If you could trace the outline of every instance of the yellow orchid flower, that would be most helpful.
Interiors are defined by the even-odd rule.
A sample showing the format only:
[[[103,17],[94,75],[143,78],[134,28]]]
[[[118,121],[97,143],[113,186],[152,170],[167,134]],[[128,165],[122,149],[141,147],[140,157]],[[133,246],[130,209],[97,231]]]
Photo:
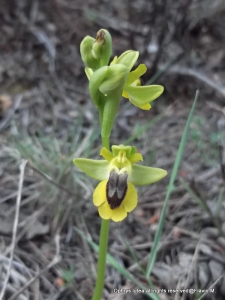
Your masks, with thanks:
[[[149,167],[135,164],[139,161],[143,161],[142,154],[136,152],[136,148],[134,147],[121,145],[117,146],[113,145],[112,148],[112,152],[108,151],[104,146],[100,153],[106,160],[96,160],[81,158],[74,159],[74,164],[89,176],[100,181],[93,194],[93,204],[98,207],[98,211],[101,218],[106,220],[111,219],[116,222],[121,221],[126,218],[127,214],[133,210],[137,206],[138,196],[135,186],[144,186],[155,182],[166,176],[167,172],[162,169]]]
[[[147,72],[147,68],[144,64],[140,64],[135,70],[129,73],[125,84],[123,90],[122,96],[128,99],[134,105],[138,107],[143,110],[149,110],[151,107],[150,103],[161,95],[164,91],[164,87],[160,85],[141,86],[141,82],[140,77]],[[110,65],[120,64],[124,64],[126,66],[131,70],[138,58],[139,54],[137,51],[132,51],[130,50],[123,53],[119,58],[115,57],[114,58]],[[133,57],[130,56],[133,54]]]

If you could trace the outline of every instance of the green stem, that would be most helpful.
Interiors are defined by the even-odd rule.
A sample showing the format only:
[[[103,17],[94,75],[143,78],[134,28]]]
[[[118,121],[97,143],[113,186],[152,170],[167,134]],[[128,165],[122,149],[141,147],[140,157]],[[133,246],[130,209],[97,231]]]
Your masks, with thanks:
[[[111,132],[113,125],[114,124],[117,112],[120,102],[122,91],[118,91],[121,93],[109,93],[106,98],[105,101],[103,113],[102,125],[101,130],[102,142],[104,138],[105,140],[105,137],[110,137]],[[104,146],[109,150],[106,146],[106,145],[103,144],[103,146]]]
[[[104,148],[105,146],[108,151],[109,149],[109,138],[107,137],[102,136],[102,145]]]
[[[94,293],[92,299],[93,300],[100,300],[101,298],[104,286],[105,278],[106,254],[107,255],[108,240],[109,224],[110,224],[109,220],[106,220],[102,219],[101,229],[100,236],[99,251],[97,273],[97,278]]]
[[[102,221],[100,235],[99,250],[98,255],[97,278],[94,293],[92,297],[92,300],[100,300],[101,298],[104,286],[105,278],[105,273],[106,259],[108,243],[108,237],[110,220],[106,220],[102,219]],[[109,151],[109,138],[107,137],[103,137],[102,135],[102,143],[103,147],[106,147]]]

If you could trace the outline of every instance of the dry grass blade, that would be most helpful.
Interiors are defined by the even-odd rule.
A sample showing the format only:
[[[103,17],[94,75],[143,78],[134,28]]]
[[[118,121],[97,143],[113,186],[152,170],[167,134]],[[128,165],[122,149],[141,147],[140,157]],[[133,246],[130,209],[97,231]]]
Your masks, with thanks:
[[[62,190],[71,195],[76,196],[77,196],[77,194],[67,189],[53,180],[52,178],[37,168],[29,161],[28,163],[29,167],[33,169],[33,171],[34,171],[44,178],[44,179],[52,184],[58,188]]]
[[[57,234],[55,238],[56,249],[56,253],[54,257],[50,263],[43,269],[27,282],[21,289],[8,299],[8,300],[12,300],[17,299],[18,296],[25,290],[34,282],[47,271],[51,268],[53,267],[61,261],[60,252],[59,236]]]
[[[17,299],[18,296],[34,282],[47,271],[51,268],[57,264],[61,261],[61,258],[57,256],[55,256],[51,262],[43,269],[31,279],[17,292],[7,300],[12,300]]]
[[[16,208],[14,222],[12,238],[11,247],[10,245],[11,250],[10,255],[10,260],[8,266],[7,273],[3,285],[0,296],[0,300],[2,300],[4,296],[6,290],[7,284],[9,279],[12,266],[13,259],[15,246],[16,244],[16,238],[18,223],[19,219],[19,215],[21,199],[22,191],[24,176],[25,167],[27,162],[26,160],[22,160],[20,166],[20,177],[18,189],[18,194],[16,204]]]
[[[224,274],[223,274],[209,287],[208,291],[209,290],[213,289],[218,282],[224,277]],[[204,298],[206,294],[207,295],[209,293],[206,292],[197,299],[200,300]]]
[[[225,95],[225,88],[221,85],[217,84],[217,83],[206,76],[202,73],[198,71],[194,70],[190,68],[184,67],[177,65],[170,68],[169,73],[175,73],[183,75],[192,76],[196,78],[209,86],[217,91],[223,96]]]
[[[192,270],[193,272],[194,267],[197,263],[198,258],[199,254],[200,244],[201,244],[201,240],[200,240],[197,245],[192,260],[189,270],[186,280],[185,288],[188,288],[189,284],[189,282],[191,275]],[[185,292],[182,296],[181,300],[185,300],[186,299],[186,295]]]

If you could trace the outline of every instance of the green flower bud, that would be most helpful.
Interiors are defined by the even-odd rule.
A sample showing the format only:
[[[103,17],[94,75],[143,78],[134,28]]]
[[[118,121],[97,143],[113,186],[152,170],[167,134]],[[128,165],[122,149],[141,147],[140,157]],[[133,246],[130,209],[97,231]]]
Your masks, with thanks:
[[[112,41],[110,33],[106,30],[104,29],[102,29],[98,31],[95,41],[92,48],[92,54],[95,59],[99,59],[100,63],[100,67],[108,65],[112,52]]]
[[[107,66],[109,62],[112,52],[112,41],[111,36],[107,30],[103,29],[99,30],[95,39],[89,36],[86,36],[82,41],[80,47],[80,51],[82,59],[86,67],[90,68],[94,71],[103,66]]]
[[[84,63],[87,67],[92,69],[95,70],[99,68],[100,63],[99,59],[97,59],[93,56],[92,52],[92,48],[95,41],[95,39],[89,36],[86,36],[82,41],[80,45],[80,49],[81,57]]]
[[[109,94],[115,93],[119,92],[121,97],[123,87],[126,81],[129,71],[129,70],[126,66],[118,64],[119,65],[105,66],[99,69],[93,73],[90,79],[89,86],[89,90],[91,98],[95,105],[98,109],[102,106],[102,103],[100,103],[100,99],[101,99],[100,95],[105,95],[105,97]],[[107,101],[107,99],[104,100]]]
[[[109,137],[116,115],[119,105],[123,89],[128,76],[129,70],[125,65],[119,64],[115,64],[117,65],[105,66],[100,68],[93,73],[90,79],[89,86],[89,90],[91,98],[98,110],[100,115],[101,133],[103,137]]]
[[[102,105],[101,101],[100,100],[102,99],[101,95],[104,95],[100,92],[99,87],[102,83],[107,75],[109,66],[108,68],[107,66],[103,67],[94,72],[91,77],[89,83],[89,90],[90,96],[94,104],[97,108],[99,110]]]
[[[120,90],[122,91],[123,87],[125,84],[129,71],[129,69],[125,66],[121,64],[117,64],[119,65],[113,65],[108,67],[108,71],[102,83],[99,87],[99,90],[104,94],[106,94],[114,92]]]

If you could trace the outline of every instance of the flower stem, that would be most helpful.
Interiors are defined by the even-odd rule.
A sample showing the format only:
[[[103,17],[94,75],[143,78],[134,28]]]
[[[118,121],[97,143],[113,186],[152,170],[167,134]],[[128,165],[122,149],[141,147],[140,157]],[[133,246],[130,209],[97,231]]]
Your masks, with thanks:
[[[100,300],[101,298],[104,285],[105,277],[106,253],[107,254],[108,241],[109,223],[110,223],[109,220],[106,220],[102,219],[101,230],[100,235],[99,254],[98,261],[97,274],[97,278],[94,293],[92,299],[93,300]]]
[[[98,263],[97,270],[97,278],[94,293],[92,297],[92,300],[100,300],[101,298],[104,286],[105,278],[105,273],[106,259],[108,243],[108,237],[110,220],[106,220],[102,219],[100,235]],[[109,138],[107,137],[103,137],[102,135],[102,143],[103,147],[106,147],[109,151]]]
[[[102,136],[102,145],[104,148],[105,146],[108,151],[109,149],[109,138],[107,137]]]

